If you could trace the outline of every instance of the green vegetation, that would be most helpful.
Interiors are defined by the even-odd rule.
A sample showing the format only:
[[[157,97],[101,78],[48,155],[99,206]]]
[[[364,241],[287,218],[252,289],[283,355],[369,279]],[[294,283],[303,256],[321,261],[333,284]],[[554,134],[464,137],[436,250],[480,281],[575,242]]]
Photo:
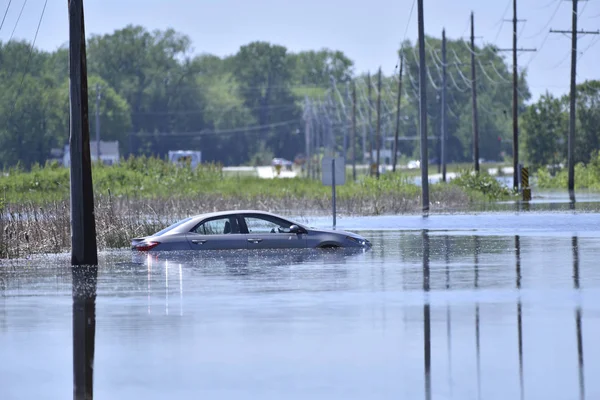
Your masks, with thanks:
[[[96,87],[101,93],[99,106],[101,139],[119,142],[121,155],[143,155],[164,157],[168,151],[178,149],[201,150],[205,161],[231,165],[246,165],[272,157],[283,157],[291,160],[305,151],[305,121],[309,120],[313,137],[311,154],[319,154],[335,138],[335,150],[343,154],[343,136],[349,133],[349,114],[352,88],[356,87],[357,109],[357,138],[353,146],[360,163],[365,163],[364,153],[376,140],[368,136],[369,126],[376,130],[376,76],[371,73],[372,99],[368,102],[368,76],[355,73],[352,60],[336,49],[322,49],[292,53],[279,44],[257,41],[242,45],[236,53],[226,57],[192,53],[192,43],[188,37],[171,29],[150,31],[140,26],[130,25],[109,34],[90,35],[87,45],[88,64],[88,101],[90,121],[94,122]],[[11,168],[20,163],[24,170],[47,161],[53,148],[63,148],[69,137],[68,98],[68,51],[65,47],[49,53],[35,48],[29,61],[30,45],[23,41],[0,42],[0,58],[3,66],[0,70],[0,167]],[[476,49],[484,79],[478,80],[480,115],[480,155],[487,160],[502,160],[511,145],[502,140],[510,135],[510,120],[501,112],[511,108],[511,94],[501,82],[510,80],[510,73],[502,57],[490,45]],[[448,106],[448,161],[465,162],[471,158],[470,92],[467,88],[469,49],[463,40],[449,40],[447,46],[453,59],[464,63],[449,69]],[[414,44],[406,42],[401,45],[405,50],[405,90],[402,95],[400,137],[410,139],[418,136],[418,107],[415,85],[417,63]],[[428,37],[429,93],[430,137],[439,136],[440,108],[435,87],[441,84],[438,38]],[[398,85],[396,76],[382,76],[380,132],[389,138],[395,130],[395,105]],[[418,159],[419,145],[417,140],[402,140],[398,148],[401,156]],[[524,103],[529,97],[525,74],[521,74],[520,98]],[[439,158],[439,140],[431,140],[428,145],[431,158]],[[95,124],[91,122],[91,139],[95,138]]]
[[[455,185],[467,191],[472,199],[481,200],[496,200],[507,199],[514,195],[511,190],[502,185],[493,177],[489,174],[483,171],[477,174],[472,170],[462,170],[458,176],[451,181],[451,185]]]
[[[331,205],[331,190],[319,181],[305,178],[281,179],[265,179],[249,176],[225,176],[220,165],[206,164],[194,170],[189,167],[180,167],[157,158],[133,157],[113,166],[94,164],[95,209],[99,248],[127,247],[132,237],[147,235],[182,217],[209,211],[228,209],[256,208],[297,215],[329,214]],[[4,204],[0,221],[0,257],[18,257],[35,252],[57,252],[69,249],[70,240],[69,170],[53,163],[42,167],[35,165],[28,172],[15,167],[0,177],[0,190]],[[421,210],[420,187],[412,183],[409,176],[399,172],[383,174],[379,179],[361,174],[356,182],[349,181],[337,190],[338,213],[348,215],[373,215],[415,213]],[[507,194],[498,189],[488,190],[486,185],[495,179],[482,177],[475,180],[456,180],[451,184],[434,184],[430,186],[431,211],[461,208],[475,201],[497,200]]]
[[[546,94],[536,102],[527,107],[521,118],[523,135],[521,144],[524,148],[528,163],[535,169],[549,165],[551,170],[558,169],[559,164],[567,165],[567,149],[569,126],[569,96],[565,95],[559,98]],[[595,153],[600,147],[600,81],[587,81],[577,86],[577,100],[576,127],[574,149],[574,162],[586,164],[593,162],[596,157]],[[579,166],[581,179],[587,179],[586,174]],[[547,182],[546,177],[540,177],[540,182]],[[586,181],[583,187],[589,187],[590,182]],[[563,174],[559,172],[559,179]],[[564,188],[568,187],[565,182]]]
[[[596,151],[592,155],[590,162],[586,164],[581,163],[575,164],[575,189],[588,189],[594,191],[600,191],[600,153]],[[553,175],[548,168],[544,167],[537,170],[537,187],[544,189],[562,189],[567,188],[568,176],[568,169],[562,169]]]
[[[124,159],[119,165],[109,166],[94,164],[92,171],[95,193],[100,194],[109,194],[116,198],[127,197],[133,199],[182,199],[203,196],[220,196],[224,198],[235,198],[248,200],[259,197],[267,197],[274,200],[286,198],[294,199],[319,198],[330,195],[330,189],[322,185],[320,181],[300,177],[289,179],[275,179],[267,180],[252,176],[225,176],[219,164],[203,164],[199,168],[181,167],[157,158],[141,156]],[[4,177],[0,177],[0,190],[7,203],[31,203],[41,205],[54,201],[66,200],[69,196],[69,170],[54,163],[50,163],[43,167],[34,165],[29,172],[18,168],[9,169]],[[420,196],[420,187],[408,181],[411,175],[402,172],[382,174],[380,179],[363,175],[355,182],[348,181],[345,185],[339,187],[337,193],[341,200],[357,196],[405,196],[412,199]],[[488,200],[496,200],[506,194],[492,183],[497,181],[485,173],[473,180],[458,178],[453,181],[455,185],[465,189],[479,191],[485,194]],[[443,191],[440,185],[433,185],[434,190]]]

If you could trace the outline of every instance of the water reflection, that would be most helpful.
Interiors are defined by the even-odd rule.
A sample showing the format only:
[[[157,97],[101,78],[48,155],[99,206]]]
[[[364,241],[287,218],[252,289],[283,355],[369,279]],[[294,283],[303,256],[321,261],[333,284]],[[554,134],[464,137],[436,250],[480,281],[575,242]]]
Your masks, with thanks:
[[[95,308],[98,266],[72,266],[73,326],[73,398],[91,400],[93,396],[93,381],[95,341],[96,317],[96,312]]]
[[[582,327],[582,313],[581,306],[577,305],[575,312],[576,333],[577,339],[578,363],[578,373],[579,383],[580,399],[585,399],[585,389],[584,366],[583,346]],[[579,248],[578,239],[575,235],[572,239],[573,267],[573,285],[576,290],[580,289],[579,257]]]
[[[424,343],[424,369],[425,391],[425,400],[431,400],[431,395],[432,384],[431,379],[431,326],[430,303],[428,298],[426,297],[424,301],[423,308],[424,333],[423,337]],[[423,244],[423,290],[426,296],[430,289],[430,245],[429,236],[427,230],[423,230],[422,234]]]
[[[40,386],[53,398],[65,398],[58,383],[68,381],[72,372],[79,395],[113,398],[124,396],[152,399],[165,397],[186,398],[197,396],[236,398],[231,385],[255,398],[294,392],[288,398],[380,398],[395,397],[437,399],[448,398],[553,398],[598,398],[600,386],[584,375],[598,373],[598,345],[582,336],[600,329],[598,302],[600,242],[597,238],[478,235],[471,232],[461,235],[424,229],[417,232],[390,232],[364,233],[374,242],[374,251],[364,253],[297,251],[284,253],[272,251],[230,253],[214,252],[150,256],[119,252],[107,256],[98,269],[72,275],[73,293],[67,293],[72,279],[57,278],[60,268],[35,267],[35,262],[9,270],[0,268],[0,277],[5,278],[0,291],[0,353],[8,363],[0,364],[0,388],[8,388],[1,398],[42,398],[26,371],[35,362],[50,378]],[[48,342],[45,335],[71,336],[69,321],[60,320],[73,295],[73,365],[55,361],[62,347]],[[95,332],[96,306],[99,324]]]
[[[519,295],[517,305],[517,319],[518,341],[519,374],[520,399],[524,399],[524,381],[523,358],[523,344],[522,321],[522,303],[520,293]],[[516,282],[516,287],[520,292],[521,286],[521,252],[520,239],[519,235],[515,235],[515,260]]]

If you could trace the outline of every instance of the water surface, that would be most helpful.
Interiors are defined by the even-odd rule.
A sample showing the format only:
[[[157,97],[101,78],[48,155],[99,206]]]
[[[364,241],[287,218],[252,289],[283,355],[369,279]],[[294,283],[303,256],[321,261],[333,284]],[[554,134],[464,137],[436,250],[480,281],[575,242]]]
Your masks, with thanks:
[[[550,212],[406,217],[338,218],[338,226],[362,233],[375,244],[369,252],[312,251],[212,252],[133,257],[130,251],[101,252],[97,281],[93,383],[95,398],[116,399],[213,398],[226,399],[378,399],[399,398],[422,399],[559,399],[600,398],[600,343],[596,338],[600,328],[600,215]],[[73,398],[73,301],[69,254],[15,262],[2,262],[0,275],[0,399],[42,399]],[[329,218],[307,218],[309,225],[328,226]]]

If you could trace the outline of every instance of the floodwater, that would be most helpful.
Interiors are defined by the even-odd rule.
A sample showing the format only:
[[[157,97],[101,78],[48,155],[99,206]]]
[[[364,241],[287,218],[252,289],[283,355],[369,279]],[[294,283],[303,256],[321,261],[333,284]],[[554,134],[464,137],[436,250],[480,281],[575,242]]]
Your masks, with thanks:
[[[68,254],[0,264],[0,399],[73,399],[74,381],[78,395],[92,389],[97,399],[398,399],[599,399],[600,391],[600,339],[600,214],[568,212],[532,212],[412,217],[338,218],[338,228],[359,231],[375,244],[370,251],[222,252],[133,256],[128,250],[101,253],[97,274],[71,276]],[[326,226],[331,220],[313,217],[310,224]]]

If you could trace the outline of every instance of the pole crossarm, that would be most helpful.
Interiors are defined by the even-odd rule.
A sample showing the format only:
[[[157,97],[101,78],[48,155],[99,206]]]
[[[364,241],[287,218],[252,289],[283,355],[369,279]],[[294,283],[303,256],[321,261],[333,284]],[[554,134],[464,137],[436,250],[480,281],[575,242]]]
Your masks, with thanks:
[[[592,31],[591,31],[580,30],[575,33],[584,35],[587,34],[600,34],[600,30]],[[572,34],[573,34],[573,31],[569,30],[556,30],[550,29],[550,33]]]

